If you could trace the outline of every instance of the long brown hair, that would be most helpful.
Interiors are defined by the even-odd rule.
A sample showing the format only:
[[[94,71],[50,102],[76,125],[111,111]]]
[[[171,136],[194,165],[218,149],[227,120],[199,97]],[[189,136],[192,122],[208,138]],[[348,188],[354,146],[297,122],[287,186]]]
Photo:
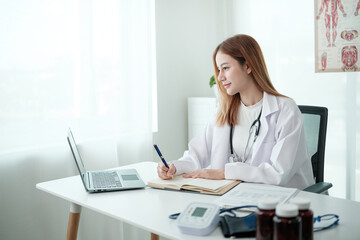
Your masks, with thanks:
[[[240,34],[229,38],[218,45],[213,54],[213,61],[216,81],[219,92],[219,99],[220,104],[216,120],[217,124],[222,125],[226,123],[235,125],[237,122],[237,117],[239,106],[241,101],[241,97],[239,93],[232,96],[228,95],[224,87],[219,83],[218,78],[219,72],[216,63],[216,56],[219,51],[232,57],[237,60],[240,65],[247,64],[251,70],[250,76],[254,79],[257,86],[260,90],[276,96],[285,96],[278,93],[272,84],[269,76],[263,55],[260,47],[256,41],[251,36]]]

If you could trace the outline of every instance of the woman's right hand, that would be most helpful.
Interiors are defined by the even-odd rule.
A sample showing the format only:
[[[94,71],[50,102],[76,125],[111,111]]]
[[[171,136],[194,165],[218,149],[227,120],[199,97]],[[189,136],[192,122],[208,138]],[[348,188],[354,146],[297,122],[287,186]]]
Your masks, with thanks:
[[[171,179],[173,178],[175,173],[176,173],[176,168],[173,163],[172,165],[171,163],[170,168],[168,168],[161,162],[159,162],[157,168],[158,175],[161,179],[168,180],[166,179]]]

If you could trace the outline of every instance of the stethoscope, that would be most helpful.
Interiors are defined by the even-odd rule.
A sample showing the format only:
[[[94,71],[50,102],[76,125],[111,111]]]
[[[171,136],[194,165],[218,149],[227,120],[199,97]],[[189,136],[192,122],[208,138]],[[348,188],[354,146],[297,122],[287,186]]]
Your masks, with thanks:
[[[233,140],[233,126],[231,123],[230,130],[230,146],[231,154],[229,158],[229,162],[241,162],[245,163],[248,159],[249,155],[252,150],[254,144],[259,134],[260,129],[261,125],[260,119],[262,112],[262,107],[257,118],[252,124],[249,130],[249,134],[242,161],[241,158],[234,152],[233,147],[232,138]],[[251,147],[248,146],[251,138],[251,136],[254,132],[254,138],[251,144]]]

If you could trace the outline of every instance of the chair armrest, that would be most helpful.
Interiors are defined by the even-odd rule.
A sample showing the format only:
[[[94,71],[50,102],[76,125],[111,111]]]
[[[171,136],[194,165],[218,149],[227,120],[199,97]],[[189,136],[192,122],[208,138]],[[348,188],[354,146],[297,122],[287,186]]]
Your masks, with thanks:
[[[311,192],[316,193],[322,193],[326,191],[330,188],[332,187],[332,183],[323,182],[319,182],[319,183],[314,184],[304,189],[303,191]]]

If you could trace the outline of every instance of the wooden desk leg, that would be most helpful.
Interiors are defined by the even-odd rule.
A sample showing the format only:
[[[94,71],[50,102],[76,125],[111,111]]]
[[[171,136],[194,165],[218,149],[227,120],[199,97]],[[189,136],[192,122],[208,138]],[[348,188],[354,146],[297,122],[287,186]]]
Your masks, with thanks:
[[[71,203],[69,217],[67,235],[66,240],[76,240],[77,238],[78,229],[80,218],[81,206],[74,203]]]
[[[152,233],[151,234],[151,240],[159,240],[159,235]]]

